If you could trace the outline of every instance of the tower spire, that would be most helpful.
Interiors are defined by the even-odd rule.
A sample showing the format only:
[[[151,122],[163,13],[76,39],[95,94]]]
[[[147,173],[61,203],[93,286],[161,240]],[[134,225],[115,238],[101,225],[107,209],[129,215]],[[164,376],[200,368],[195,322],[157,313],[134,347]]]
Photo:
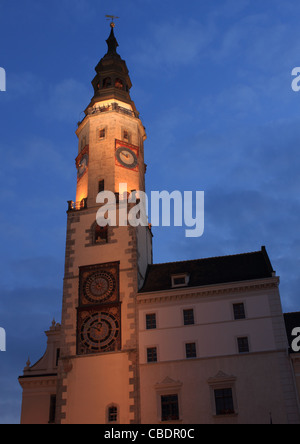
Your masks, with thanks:
[[[106,42],[108,46],[108,50],[107,54],[110,55],[117,54],[117,48],[119,45],[114,34],[114,26],[112,26],[112,24],[114,25],[113,21],[111,24],[111,32],[109,37],[106,41]]]
[[[106,54],[117,54],[116,48],[119,46],[114,34],[115,23],[114,20],[119,18],[119,17],[112,15],[106,15],[107,20],[111,20],[110,26],[111,28],[111,32],[109,37],[106,41],[108,46],[108,53]]]
[[[114,31],[115,25],[115,20],[119,17],[111,15],[106,15],[107,19],[111,21],[110,25],[111,31],[109,36],[106,41],[108,48],[107,52],[99,62],[95,69],[96,75],[92,81],[92,83],[94,90],[94,96],[85,111],[86,116],[90,112],[91,108],[98,102],[102,102],[108,100],[115,99],[130,105],[134,114],[138,117],[138,112],[130,96],[130,90],[132,85],[128,69],[125,62],[117,52],[118,44]]]

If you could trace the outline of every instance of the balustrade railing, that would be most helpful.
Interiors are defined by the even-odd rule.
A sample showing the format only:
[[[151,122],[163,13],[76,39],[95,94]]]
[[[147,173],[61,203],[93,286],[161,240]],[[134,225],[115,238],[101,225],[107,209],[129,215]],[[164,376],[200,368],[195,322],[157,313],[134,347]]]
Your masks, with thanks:
[[[105,106],[94,107],[88,110],[87,115],[94,115],[102,113],[115,111],[129,116],[135,117],[139,117],[138,113],[131,110],[127,108],[120,106],[118,103],[114,102],[110,104]],[[80,122],[78,122],[78,126],[79,126],[84,119]]]
[[[78,202],[70,201],[68,201],[68,211],[79,211],[87,208],[87,198],[85,198]]]

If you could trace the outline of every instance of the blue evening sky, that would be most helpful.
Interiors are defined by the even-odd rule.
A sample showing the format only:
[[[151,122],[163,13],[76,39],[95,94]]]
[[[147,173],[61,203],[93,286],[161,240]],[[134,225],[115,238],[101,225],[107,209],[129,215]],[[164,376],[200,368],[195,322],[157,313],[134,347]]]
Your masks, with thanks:
[[[106,40],[111,30],[104,14],[120,15],[116,29],[120,55],[126,60],[133,85],[131,93],[147,131],[148,139],[145,144],[147,171],[147,191],[205,191],[205,234],[199,239],[185,238],[183,228],[154,228],[154,262],[167,262],[256,251],[265,245],[274,268],[281,279],[282,304],[285,312],[300,310],[300,241],[299,232],[300,210],[300,94],[291,90],[291,70],[300,64],[300,42],[299,37],[300,3],[296,0],[215,0],[211,2],[203,0],[115,0],[108,2],[100,0],[0,1],[0,66],[6,69],[8,91],[0,93],[1,137],[0,211],[1,245],[0,270],[1,289],[0,304],[0,324],[7,332],[7,352],[0,354],[0,423],[19,423],[22,392],[17,380],[29,356],[33,364],[44,353],[46,342],[44,331],[48,329],[53,318],[60,322],[63,279],[67,200],[75,199],[76,180],[75,159],[77,151],[76,125],[93,94],[91,83],[96,65],[106,52]]]

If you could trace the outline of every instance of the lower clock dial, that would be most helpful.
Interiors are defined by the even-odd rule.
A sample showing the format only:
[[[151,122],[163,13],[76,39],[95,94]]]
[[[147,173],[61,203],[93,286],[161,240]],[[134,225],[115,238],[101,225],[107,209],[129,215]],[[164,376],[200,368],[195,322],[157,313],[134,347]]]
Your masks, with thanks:
[[[119,335],[120,328],[118,319],[111,313],[102,312],[90,314],[83,321],[80,331],[80,345],[83,353],[92,353],[110,350],[114,350],[114,345]]]

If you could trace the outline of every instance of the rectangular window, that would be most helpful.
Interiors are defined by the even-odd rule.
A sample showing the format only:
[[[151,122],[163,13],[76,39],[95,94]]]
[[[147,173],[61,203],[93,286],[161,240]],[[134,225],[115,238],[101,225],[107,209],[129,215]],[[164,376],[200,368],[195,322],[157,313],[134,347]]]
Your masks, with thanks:
[[[245,311],[244,303],[240,303],[236,304],[233,304],[234,318],[236,320],[244,319],[246,318]]]
[[[194,311],[193,309],[189,309],[187,310],[183,310],[184,321],[184,325],[186,326],[189,325],[194,325]]]
[[[117,407],[110,407],[108,411],[108,421],[109,423],[116,422],[117,422],[118,418],[118,411]]]
[[[102,128],[99,132],[99,138],[100,140],[105,139],[106,135],[106,131],[104,127],[103,130]]]
[[[194,343],[187,343],[186,346],[186,358],[189,359],[196,358],[197,356],[196,348],[196,344]]]
[[[179,277],[175,278],[174,276],[173,280],[173,284],[174,286],[185,285],[185,277]]]
[[[238,349],[239,353],[249,353],[249,342],[247,337],[242,337],[237,339],[238,345]]]
[[[122,139],[128,143],[131,143],[131,138],[132,140],[131,133],[131,132],[126,129],[122,129]]]
[[[56,395],[51,395],[50,400],[49,418],[49,424],[53,424],[55,423],[56,409]]]
[[[228,389],[217,389],[214,391],[216,408],[216,415],[223,415],[234,414],[234,407],[232,389],[230,388],[226,388]]]
[[[188,286],[189,282],[189,275],[187,274],[183,274],[179,275],[175,275],[171,276],[172,284],[172,288],[174,288]]]
[[[98,193],[105,191],[105,189],[104,180],[100,180],[98,183]]]
[[[56,350],[56,367],[58,367],[58,364],[60,356],[60,348],[59,348],[57,349]]]
[[[167,396],[161,396],[161,405],[162,417],[162,421],[174,421],[179,420],[179,412],[178,395],[169,395]]]
[[[147,362],[149,363],[153,363],[157,362],[157,349],[156,347],[152,347],[147,349]]]
[[[156,321],[156,314],[147,314],[146,317],[146,329],[149,330],[156,329],[157,326]]]
[[[84,136],[83,138],[82,136],[81,143],[81,151],[84,147],[85,149],[86,143],[86,136]]]

